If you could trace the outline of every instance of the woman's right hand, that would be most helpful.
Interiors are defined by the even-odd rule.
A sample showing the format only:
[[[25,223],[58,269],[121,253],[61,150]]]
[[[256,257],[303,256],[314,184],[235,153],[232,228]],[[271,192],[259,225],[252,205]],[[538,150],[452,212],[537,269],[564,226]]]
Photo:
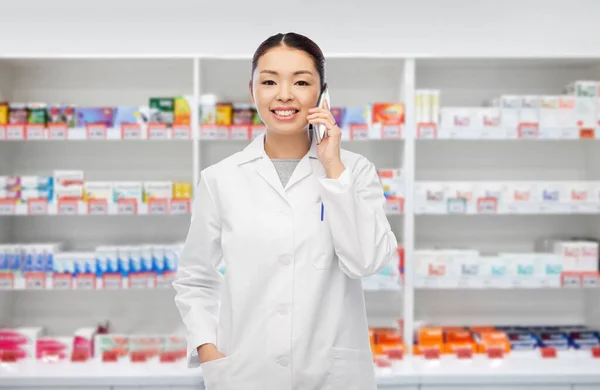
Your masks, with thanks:
[[[201,363],[202,364],[219,359],[227,357],[218,350],[215,345],[211,344],[205,344],[197,348],[199,358]]]

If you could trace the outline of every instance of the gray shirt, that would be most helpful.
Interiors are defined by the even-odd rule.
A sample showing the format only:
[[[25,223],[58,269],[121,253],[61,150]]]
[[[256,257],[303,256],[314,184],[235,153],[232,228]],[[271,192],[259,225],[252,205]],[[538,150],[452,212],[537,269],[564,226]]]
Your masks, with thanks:
[[[283,187],[285,188],[288,182],[300,160],[301,159],[272,159],[272,161],[278,174]]]

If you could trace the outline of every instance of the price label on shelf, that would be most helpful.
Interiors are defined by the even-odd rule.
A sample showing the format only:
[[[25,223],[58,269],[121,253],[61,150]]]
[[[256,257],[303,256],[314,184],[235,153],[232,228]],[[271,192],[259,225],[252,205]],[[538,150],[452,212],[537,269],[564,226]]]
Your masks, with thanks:
[[[440,349],[438,348],[426,348],[423,352],[424,357],[428,360],[439,359],[440,357]]]
[[[466,199],[460,198],[451,198],[447,200],[447,210],[448,214],[465,214],[467,211]]]
[[[163,215],[168,214],[169,210],[169,203],[167,199],[150,199],[148,203],[148,213],[152,215]]]
[[[25,138],[25,125],[10,125],[10,124],[6,126],[6,139],[9,140],[24,140]]]
[[[69,274],[54,274],[53,277],[53,289],[58,290],[68,290],[72,289],[72,276]]]
[[[189,214],[190,210],[190,200],[184,199],[172,199],[171,202],[170,212],[172,215],[176,215]]]
[[[557,356],[557,352],[556,348],[552,347],[542,347],[544,348],[540,348],[540,353],[542,358],[547,359],[552,358],[556,358]]]
[[[350,139],[353,140],[360,141],[369,139],[369,126],[366,124],[356,124],[354,125],[350,125]]]
[[[106,140],[107,136],[107,130],[106,125],[102,124],[88,124],[86,129],[87,133],[87,139],[90,140]]]
[[[80,349],[74,348],[74,349],[71,355],[71,362],[85,362],[89,360],[89,352],[85,349]]]
[[[78,215],[79,209],[79,201],[75,200],[59,200],[58,207],[58,214],[63,215],[68,215],[72,216],[74,215]]]
[[[403,213],[403,199],[386,199],[386,213],[389,214],[399,214]]]
[[[15,200],[7,199],[0,199],[0,215],[14,215],[16,212],[16,202]]]
[[[30,199],[27,201],[28,209],[28,214],[31,215],[47,215],[48,213],[48,204],[47,200],[43,199]]]
[[[564,288],[581,288],[582,286],[582,280],[581,275],[577,273],[565,272],[561,274],[561,286]]]
[[[216,130],[217,139],[220,140],[227,140],[231,139],[230,136],[230,126],[218,125]]]
[[[75,281],[76,289],[81,290],[94,290],[96,287],[96,279],[95,275],[91,274],[78,274],[75,279]]]
[[[141,128],[139,124],[131,123],[123,123],[121,126],[121,138],[124,140],[138,140],[142,139],[142,133]]]
[[[46,288],[46,274],[42,272],[31,272],[25,274],[25,288],[29,290],[41,290]]]
[[[417,138],[422,139],[437,139],[438,135],[437,134],[437,125],[434,123],[419,123],[417,126]]]
[[[129,289],[143,289],[152,288],[150,274],[146,273],[134,273],[129,275]]]
[[[159,288],[170,288],[172,285],[172,283],[175,279],[176,273],[174,272],[166,272],[161,275],[157,275],[156,278],[156,287]]]
[[[87,205],[88,203],[88,214],[91,215],[104,215],[108,214],[108,205],[106,200],[102,199],[89,199]]]
[[[495,198],[479,198],[477,201],[477,212],[481,214],[493,214],[497,213],[497,199]]]
[[[249,130],[249,126],[247,125],[232,125],[231,128],[231,139],[234,140],[249,140],[250,136]]]
[[[102,362],[105,363],[114,363],[118,361],[118,355],[116,351],[103,351],[102,356]]]
[[[591,128],[582,128],[580,129],[579,130],[579,138],[582,139],[595,139],[595,129]]]
[[[68,139],[68,128],[66,124],[60,124],[56,123],[58,124],[49,124],[49,139],[52,140],[64,140]]]
[[[592,348],[591,349],[591,353],[593,358],[599,358],[600,360],[600,347],[594,347]]]
[[[538,139],[539,137],[539,124],[535,123],[520,123],[518,129],[518,135],[520,139]]]
[[[14,275],[11,273],[5,272],[7,273],[4,272],[0,273],[0,290],[10,290],[14,288]]]
[[[487,357],[490,359],[500,359],[504,358],[504,349],[500,347],[488,347],[487,350]]]
[[[160,355],[159,359],[160,363],[172,363],[176,362],[177,358],[177,354],[173,352],[161,352]]]
[[[382,125],[381,132],[381,138],[384,139],[401,139],[402,137],[402,126],[400,125]]]
[[[250,136],[252,140],[266,132],[266,126],[264,125],[252,125],[250,131]]]
[[[0,351],[0,361],[3,363],[13,363],[17,362],[18,355],[17,351],[9,350],[2,350],[4,351]]]
[[[122,283],[122,276],[119,274],[105,274],[102,276],[103,288],[107,290],[112,290],[121,289],[123,284]]]
[[[137,214],[137,200],[133,199],[120,199],[118,200],[117,209],[117,213],[120,215],[133,215]]]
[[[32,125],[27,125],[26,130],[26,139],[29,140],[44,140],[45,138],[45,127],[44,125],[34,124],[30,124]]]
[[[216,125],[206,124],[202,124],[200,128],[200,135],[202,139],[218,139],[218,134],[217,127]]]
[[[147,361],[147,354],[143,351],[134,351],[130,353],[130,356],[131,362],[136,363],[143,363]]]
[[[147,138],[150,140],[165,140],[169,139],[169,133],[166,124],[162,123],[149,123],[147,130]]]
[[[473,349],[470,347],[456,347],[455,350],[456,357],[459,359],[472,359],[473,355]]]
[[[191,128],[189,125],[173,125],[172,128],[172,139],[177,140],[188,140],[192,138],[191,133],[192,135]]]
[[[598,273],[592,272],[590,273],[585,273],[581,275],[582,282],[582,286],[585,288],[598,288],[600,285],[600,277]]]

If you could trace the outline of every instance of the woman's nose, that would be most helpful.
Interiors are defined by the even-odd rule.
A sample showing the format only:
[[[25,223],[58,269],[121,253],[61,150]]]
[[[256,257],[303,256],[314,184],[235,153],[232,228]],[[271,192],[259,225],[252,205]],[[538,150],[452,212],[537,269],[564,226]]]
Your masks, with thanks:
[[[291,88],[287,86],[283,83],[280,88],[278,96],[279,100],[284,101],[288,101],[293,100],[293,96],[291,92]]]

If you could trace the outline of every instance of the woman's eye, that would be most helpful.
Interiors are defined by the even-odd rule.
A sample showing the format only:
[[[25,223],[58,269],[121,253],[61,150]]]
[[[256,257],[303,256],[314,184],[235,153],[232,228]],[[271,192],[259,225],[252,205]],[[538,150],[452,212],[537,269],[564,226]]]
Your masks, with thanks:
[[[266,80],[261,84],[268,85],[274,85],[275,83],[274,81],[270,80]]]
[[[308,86],[309,84],[307,82],[303,81],[298,81],[297,84],[303,86]]]

